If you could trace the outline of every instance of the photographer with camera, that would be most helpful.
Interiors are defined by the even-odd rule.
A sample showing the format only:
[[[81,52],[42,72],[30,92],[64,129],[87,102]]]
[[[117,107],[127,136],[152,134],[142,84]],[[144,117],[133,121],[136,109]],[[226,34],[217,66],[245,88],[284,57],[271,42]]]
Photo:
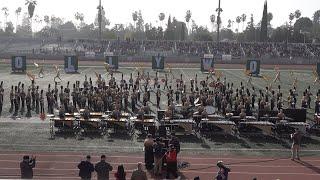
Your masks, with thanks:
[[[222,161],[218,161],[217,166],[219,169],[219,170],[215,179],[218,180],[228,180],[228,175],[231,170],[230,168],[225,165]]]
[[[36,157],[34,156],[31,157],[31,160],[27,155],[23,157],[23,161],[20,163],[21,177],[23,179],[32,179],[33,177],[33,168],[35,167],[36,161]]]

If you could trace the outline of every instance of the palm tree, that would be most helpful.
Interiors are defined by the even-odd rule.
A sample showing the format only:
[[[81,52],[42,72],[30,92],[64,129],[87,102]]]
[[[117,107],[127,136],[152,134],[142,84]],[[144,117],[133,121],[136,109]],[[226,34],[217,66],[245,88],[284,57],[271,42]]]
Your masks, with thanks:
[[[74,14],[76,20],[79,21],[80,21],[79,28],[81,27],[81,24],[83,24],[84,18],[84,14],[79,12],[76,12],[75,15]]]
[[[37,1],[35,0],[26,0],[25,6],[26,5],[28,5],[28,10],[31,26],[31,32],[32,30],[32,18],[34,14],[35,6],[37,5]]]
[[[29,18],[32,18],[34,14],[35,6],[37,5],[37,1],[35,0],[26,0],[25,6],[26,5],[28,5],[28,8]]]
[[[291,27],[292,25],[292,21],[294,20],[295,16],[295,14],[294,13],[290,13],[289,16],[289,22]]]
[[[320,24],[320,10],[319,10],[315,12],[313,16],[313,22],[316,24]]]
[[[163,21],[165,18],[165,14],[164,13],[160,13],[159,15],[159,19],[161,23],[161,27],[163,22]]]
[[[301,16],[301,11],[300,10],[296,10],[294,14],[296,19],[299,19]]]
[[[270,11],[267,15],[268,23],[268,25],[271,25],[271,21],[273,20],[273,15]]]
[[[5,17],[4,26],[4,30],[6,28],[7,18],[9,14],[8,12],[8,8],[7,7],[3,7],[1,10],[3,11]]]
[[[41,23],[44,21],[39,17],[41,16],[35,15],[34,18],[34,22],[41,25]],[[36,31],[36,30],[35,29],[35,31]]]
[[[47,27],[49,27],[50,21],[50,17],[47,15],[45,15],[43,19],[43,20],[46,24]]]
[[[241,17],[241,21],[242,19],[243,25],[242,30],[244,30],[244,24],[246,20],[246,16],[247,18],[246,14],[242,14]]]
[[[17,27],[19,16],[21,13],[22,8],[20,7],[18,7],[15,12],[16,16],[16,29],[17,31]]]
[[[188,25],[188,30],[190,28],[189,23],[192,16],[192,14],[190,10],[187,10],[185,18],[186,22]]]
[[[230,29],[232,25],[232,20],[230,19],[229,18],[227,27]]]
[[[136,11],[135,10],[132,14],[132,18],[134,22],[134,26],[136,29],[136,22],[138,19],[138,12]]]
[[[241,22],[242,18],[239,16],[237,16],[236,19],[236,23],[238,24],[238,28],[237,28],[239,32],[239,25]]]
[[[212,33],[214,30],[214,26],[216,19],[216,17],[213,13],[210,17],[210,21],[212,24]]]

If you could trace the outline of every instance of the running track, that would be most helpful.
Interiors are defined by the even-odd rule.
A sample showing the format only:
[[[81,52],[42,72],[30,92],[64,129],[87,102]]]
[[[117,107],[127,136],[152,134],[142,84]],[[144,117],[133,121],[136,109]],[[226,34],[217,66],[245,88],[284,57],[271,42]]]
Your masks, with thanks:
[[[186,162],[190,163],[189,167],[181,169],[180,170],[181,179],[192,179],[197,176],[200,176],[201,180],[206,180],[213,179],[217,170],[215,165],[218,160],[222,160],[231,167],[230,180],[251,180],[254,176],[259,180],[274,180],[278,179],[283,180],[315,180],[320,179],[320,159],[308,157],[299,162],[295,162],[288,159],[243,157],[242,156],[236,157],[198,156],[183,156],[179,157],[179,162]],[[60,152],[50,153],[44,152],[40,153],[16,152],[0,152],[0,179],[15,179],[19,178],[20,169],[19,168],[19,164],[24,154],[35,154],[37,157],[37,162],[36,167],[34,170],[35,179],[78,179],[78,171],[76,167],[79,162],[84,158],[86,154],[65,152]],[[114,169],[115,170],[119,164],[123,164],[127,173],[127,180],[131,177],[132,170],[136,168],[136,162],[144,162],[143,154],[115,154],[107,154],[107,161],[110,162]],[[92,158],[92,162],[98,162],[100,154],[91,154]],[[150,173],[148,173],[149,179],[153,178]],[[114,170],[110,177],[113,179]],[[93,179],[97,178],[95,173]]]

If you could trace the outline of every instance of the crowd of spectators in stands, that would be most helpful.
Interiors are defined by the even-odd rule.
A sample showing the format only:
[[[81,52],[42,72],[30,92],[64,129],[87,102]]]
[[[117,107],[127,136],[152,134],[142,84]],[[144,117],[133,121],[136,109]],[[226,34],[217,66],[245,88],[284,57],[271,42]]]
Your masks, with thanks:
[[[102,49],[112,52],[119,55],[133,55],[146,52],[168,52],[174,55],[183,56],[201,56],[204,54],[212,54],[216,56],[223,55],[232,55],[233,58],[246,57],[260,57],[265,56],[285,58],[304,57],[302,58],[320,57],[320,44],[305,44],[271,43],[249,43],[227,42],[215,43],[217,42],[208,42],[186,41],[140,41],[127,39],[123,41],[110,41],[104,42],[102,48],[93,48],[96,46],[101,46],[97,43],[92,43],[92,46],[90,45],[83,46],[85,51],[89,51],[96,50],[100,51]]]
[[[225,55],[230,55],[234,58],[248,57],[257,58],[265,56],[284,58],[297,58],[295,57],[309,58],[320,57],[320,44],[271,43],[248,42],[244,43],[236,42],[220,42],[219,44],[216,42],[182,41],[167,41],[163,40],[159,41],[154,41],[144,40],[144,41],[132,39],[118,40],[104,40],[100,42],[96,40],[83,39],[81,40],[71,40],[63,42],[55,43],[50,42],[50,44],[42,45],[40,49],[32,49],[32,54],[42,53],[43,54],[51,54],[55,55],[60,54],[76,53],[84,55],[87,52],[94,52],[97,54],[102,54],[105,52],[112,52],[117,55],[127,55],[131,56],[148,54],[156,52],[157,53],[162,52],[169,55],[176,56],[202,56],[205,54],[212,54],[216,56]]]

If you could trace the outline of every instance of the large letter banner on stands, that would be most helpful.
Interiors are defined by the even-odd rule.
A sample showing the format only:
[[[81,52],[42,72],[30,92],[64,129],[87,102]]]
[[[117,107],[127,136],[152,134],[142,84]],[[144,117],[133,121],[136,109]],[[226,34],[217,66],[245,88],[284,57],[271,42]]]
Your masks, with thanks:
[[[153,56],[152,59],[152,69],[155,70],[162,70],[164,69],[165,57],[163,56],[157,55],[159,56]]]
[[[24,73],[26,70],[26,56],[13,56],[11,60],[12,70],[13,73]]]
[[[255,76],[259,76],[260,72],[260,60],[247,60],[246,69],[249,73]]]
[[[119,60],[118,56],[106,56],[105,62],[108,64],[109,64],[110,67],[114,70],[118,70],[119,68]]]
[[[201,71],[204,72],[208,72],[212,69],[214,68],[214,60],[213,55],[206,55],[206,53],[202,59],[201,57]]]
[[[77,73],[78,69],[78,57],[76,56],[65,56],[64,59],[64,68],[66,73]]]

